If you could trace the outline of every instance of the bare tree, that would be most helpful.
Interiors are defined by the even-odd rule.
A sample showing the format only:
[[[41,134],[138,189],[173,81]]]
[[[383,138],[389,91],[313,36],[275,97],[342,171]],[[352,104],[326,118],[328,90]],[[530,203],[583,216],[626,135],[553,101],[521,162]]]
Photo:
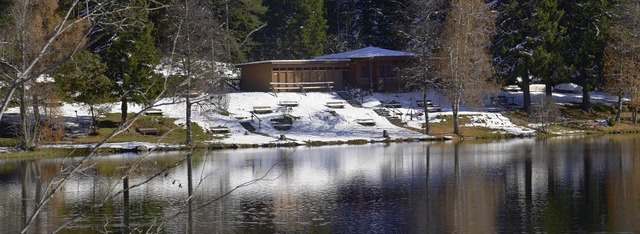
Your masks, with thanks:
[[[605,90],[618,96],[616,117],[615,118],[616,122],[620,122],[623,104],[623,98],[627,97],[631,99],[630,105],[634,108],[634,123],[636,122],[637,108],[640,104],[640,91],[639,87],[640,81],[640,1],[624,0],[619,3],[617,11],[617,18],[610,31],[608,37],[608,43],[605,49],[604,71],[606,79]]]
[[[139,11],[147,11],[151,8],[133,7],[125,3],[115,1],[93,0],[82,1],[76,0],[69,2],[65,6],[63,10],[59,10],[58,1],[49,0],[45,1],[26,0],[22,1],[15,1],[10,12],[11,20],[0,29],[0,34],[5,35],[0,43],[0,75],[6,88],[0,101],[0,119],[17,93],[23,114],[22,123],[38,123],[40,96],[27,94],[27,88],[33,85],[35,79],[52,71],[77,52],[95,43],[98,40],[89,40],[88,34],[93,38],[99,38],[105,27],[127,27],[125,18],[129,17]],[[31,149],[37,145],[37,128],[28,128],[27,124],[23,124],[23,132],[30,132],[23,135],[23,149]],[[31,112],[34,118],[27,116]]]
[[[442,35],[442,46],[439,56],[443,58],[438,61],[439,73],[442,79],[440,83],[441,89],[445,95],[452,103],[454,134],[460,134],[458,116],[461,104],[472,105],[481,105],[484,99],[496,86],[492,80],[494,74],[491,63],[491,57],[488,50],[494,30],[494,14],[482,0],[452,0]]]
[[[225,40],[221,26],[216,22],[215,17],[211,15],[212,11],[207,8],[207,1],[194,0],[174,1],[171,8],[176,15],[173,27],[175,31],[171,38],[170,64],[178,70],[182,81],[175,91],[177,95],[185,97],[186,113],[186,144],[190,146],[193,142],[192,138],[191,119],[192,108],[194,104],[211,103],[221,108],[224,98],[219,98],[226,94],[223,89],[224,85],[221,63],[219,61],[224,56]]]
[[[425,117],[425,134],[430,134],[428,102],[427,97],[428,93],[437,88],[438,77],[435,71],[435,66],[437,51],[440,47],[440,38],[446,15],[447,1],[442,1],[416,0],[412,3],[415,8],[416,16],[409,33],[408,50],[414,54],[411,65],[403,70],[408,90],[419,90],[422,94],[423,109]]]

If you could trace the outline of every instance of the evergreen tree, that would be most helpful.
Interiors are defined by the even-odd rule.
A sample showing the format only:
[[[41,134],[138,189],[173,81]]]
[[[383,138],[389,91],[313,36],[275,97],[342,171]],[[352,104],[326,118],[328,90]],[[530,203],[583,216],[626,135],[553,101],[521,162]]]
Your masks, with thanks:
[[[115,85],[109,78],[104,75],[107,68],[106,64],[102,62],[99,55],[86,51],[82,51],[56,69],[53,76],[55,79],[56,85],[63,93],[66,99],[76,102],[83,103],[89,106],[90,111],[94,124],[94,132],[96,125],[97,119],[94,109],[95,105],[113,101],[114,94],[112,91]]]
[[[332,14],[332,33],[338,35],[339,40],[343,40],[353,49],[368,46],[374,46],[392,49],[404,49],[408,40],[407,35],[414,15],[412,10],[416,9],[413,1],[405,0],[382,1],[370,0],[347,0],[345,1],[337,0],[330,2],[329,8]]]
[[[555,84],[561,82],[569,70],[563,59],[566,29],[559,23],[565,13],[560,9],[558,0],[523,1],[513,0],[500,0],[495,3],[499,13],[496,23],[497,33],[494,38],[493,49],[494,58],[493,63],[497,70],[497,74],[502,77],[504,83],[514,83],[520,78],[523,92],[524,107],[525,111],[530,112],[531,101],[529,86],[534,78],[547,85],[547,95],[551,96],[551,87]]]
[[[295,59],[315,57],[323,54],[326,38],[327,22],[325,17],[323,0],[305,0],[297,1],[275,0],[265,0],[265,5],[269,8],[265,16],[266,27],[258,32],[256,36],[261,42],[260,46],[256,47],[253,51],[253,57],[260,60],[273,59]]]
[[[254,38],[257,32],[264,29],[267,25],[261,20],[268,8],[263,5],[263,0],[212,0],[212,10],[216,20],[222,24],[222,28],[227,32],[226,50],[230,53],[230,61],[235,62],[243,62],[255,60],[248,55],[252,49],[258,45]]]
[[[152,34],[153,24],[149,22],[147,11],[139,11],[135,17],[127,18],[128,27],[119,27],[114,30],[111,39],[106,47],[103,54],[103,58],[108,67],[106,74],[117,85],[116,92],[121,102],[121,108],[122,112],[121,121],[123,123],[127,120],[128,102],[146,105],[158,96],[162,89],[163,83],[159,76],[154,73],[155,67],[159,62],[159,58],[160,54],[155,45],[155,40]],[[136,3],[146,6],[146,2],[140,1]]]
[[[603,71],[604,48],[606,44],[606,35],[608,35],[609,27],[611,19],[608,15],[611,7],[609,0],[583,0],[581,1],[565,1],[562,7],[566,11],[566,16],[563,22],[567,28],[572,29],[567,31],[567,38],[570,43],[566,43],[567,47],[564,57],[570,67],[574,70],[572,82],[579,84],[583,88],[582,109],[590,114],[591,110],[590,92],[596,88],[601,82]]]
[[[559,6],[560,0],[541,0],[536,2],[534,9],[533,19],[530,26],[534,31],[527,39],[528,43],[533,45],[532,62],[531,72],[533,76],[539,79],[546,87],[546,94],[548,98],[551,98],[553,86],[561,82],[566,77],[567,69],[563,59],[566,29],[561,23],[561,21],[564,15],[564,11]]]
[[[532,44],[528,43],[527,38],[535,31],[529,27],[529,22],[533,20],[531,16],[532,14],[534,5],[532,1],[506,0],[500,0],[495,4],[498,14],[496,22],[496,34],[493,40],[492,50],[494,55],[493,62],[497,74],[502,78],[502,82],[509,84],[517,83],[520,78],[523,94],[523,103],[525,111],[529,111],[531,102],[529,88],[530,78],[530,68],[532,65],[531,52],[534,48]]]

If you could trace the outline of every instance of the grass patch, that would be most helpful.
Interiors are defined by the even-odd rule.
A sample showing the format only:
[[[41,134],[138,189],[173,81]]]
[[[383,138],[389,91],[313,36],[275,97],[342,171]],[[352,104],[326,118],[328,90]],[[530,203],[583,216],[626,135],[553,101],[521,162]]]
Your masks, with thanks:
[[[38,149],[33,151],[18,151],[12,152],[0,153],[0,160],[15,159],[25,160],[38,159],[44,159],[66,157],[70,157],[83,156],[89,153],[91,149],[69,149],[47,148],[42,149]]]
[[[186,129],[182,126],[175,125],[174,123],[176,119],[172,118],[167,118],[159,116],[141,116],[129,129],[117,135],[108,142],[142,142],[178,144],[185,143]],[[97,143],[101,141],[115,130],[119,123],[120,114],[108,114],[107,117],[101,120],[99,126],[103,127],[98,129],[97,134],[81,138],[74,139],[73,143]],[[201,142],[214,139],[211,135],[205,132],[199,125],[192,123],[191,125],[193,141],[196,142]],[[159,135],[144,135],[136,131],[140,128],[154,128],[159,131]]]

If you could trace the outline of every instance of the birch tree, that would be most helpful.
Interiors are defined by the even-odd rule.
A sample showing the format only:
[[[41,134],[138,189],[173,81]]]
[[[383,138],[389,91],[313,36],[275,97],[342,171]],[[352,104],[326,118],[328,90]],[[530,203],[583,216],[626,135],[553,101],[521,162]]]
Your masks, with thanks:
[[[495,87],[495,83],[492,79],[493,73],[489,51],[491,37],[494,31],[494,14],[482,0],[452,0],[442,34],[442,46],[438,62],[438,72],[441,79],[440,85],[443,93],[452,103],[454,134],[460,134],[458,117],[461,105],[481,105],[484,99]]]

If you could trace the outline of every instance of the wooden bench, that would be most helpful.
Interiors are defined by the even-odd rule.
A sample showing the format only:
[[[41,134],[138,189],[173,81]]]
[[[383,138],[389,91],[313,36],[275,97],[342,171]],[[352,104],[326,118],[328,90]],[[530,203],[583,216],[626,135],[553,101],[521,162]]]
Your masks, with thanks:
[[[325,106],[329,107],[330,108],[343,108],[345,107],[345,103],[341,101],[328,101],[330,102],[326,102]]]
[[[395,101],[381,101],[381,103],[382,107],[387,108],[399,108],[403,106],[399,103],[400,102]]]
[[[330,81],[326,82],[270,82],[271,88],[275,94],[279,90],[299,90],[304,93],[306,89],[325,89],[331,91],[333,87],[334,82],[333,81]]]
[[[417,107],[424,107],[424,105],[425,105],[423,100],[416,100],[416,103]],[[426,100],[427,103],[425,104],[428,106],[432,105],[432,101],[430,100]]]
[[[163,115],[163,111],[159,109],[151,108],[144,111],[145,116],[146,115],[156,115],[161,116]]]
[[[427,106],[427,110],[430,112],[438,112],[442,111],[442,108],[438,105],[429,105],[431,106]]]
[[[286,107],[295,107],[299,105],[298,101],[280,101],[278,104],[278,105]]]
[[[372,119],[357,119],[354,121],[359,124],[365,126],[375,126],[376,124],[376,122]]]
[[[225,134],[230,133],[230,131],[228,127],[223,126],[220,126],[216,127],[211,127],[209,128],[209,132],[215,134]]]
[[[506,85],[508,86],[504,86],[503,89],[504,90],[508,92],[517,92],[521,91],[521,88],[519,86],[515,85]]]
[[[263,114],[272,113],[273,111],[271,107],[269,106],[254,106],[253,109],[253,113],[258,114]]]
[[[137,131],[144,135],[157,135],[159,134],[159,130],[156,128],[138,128]]]

